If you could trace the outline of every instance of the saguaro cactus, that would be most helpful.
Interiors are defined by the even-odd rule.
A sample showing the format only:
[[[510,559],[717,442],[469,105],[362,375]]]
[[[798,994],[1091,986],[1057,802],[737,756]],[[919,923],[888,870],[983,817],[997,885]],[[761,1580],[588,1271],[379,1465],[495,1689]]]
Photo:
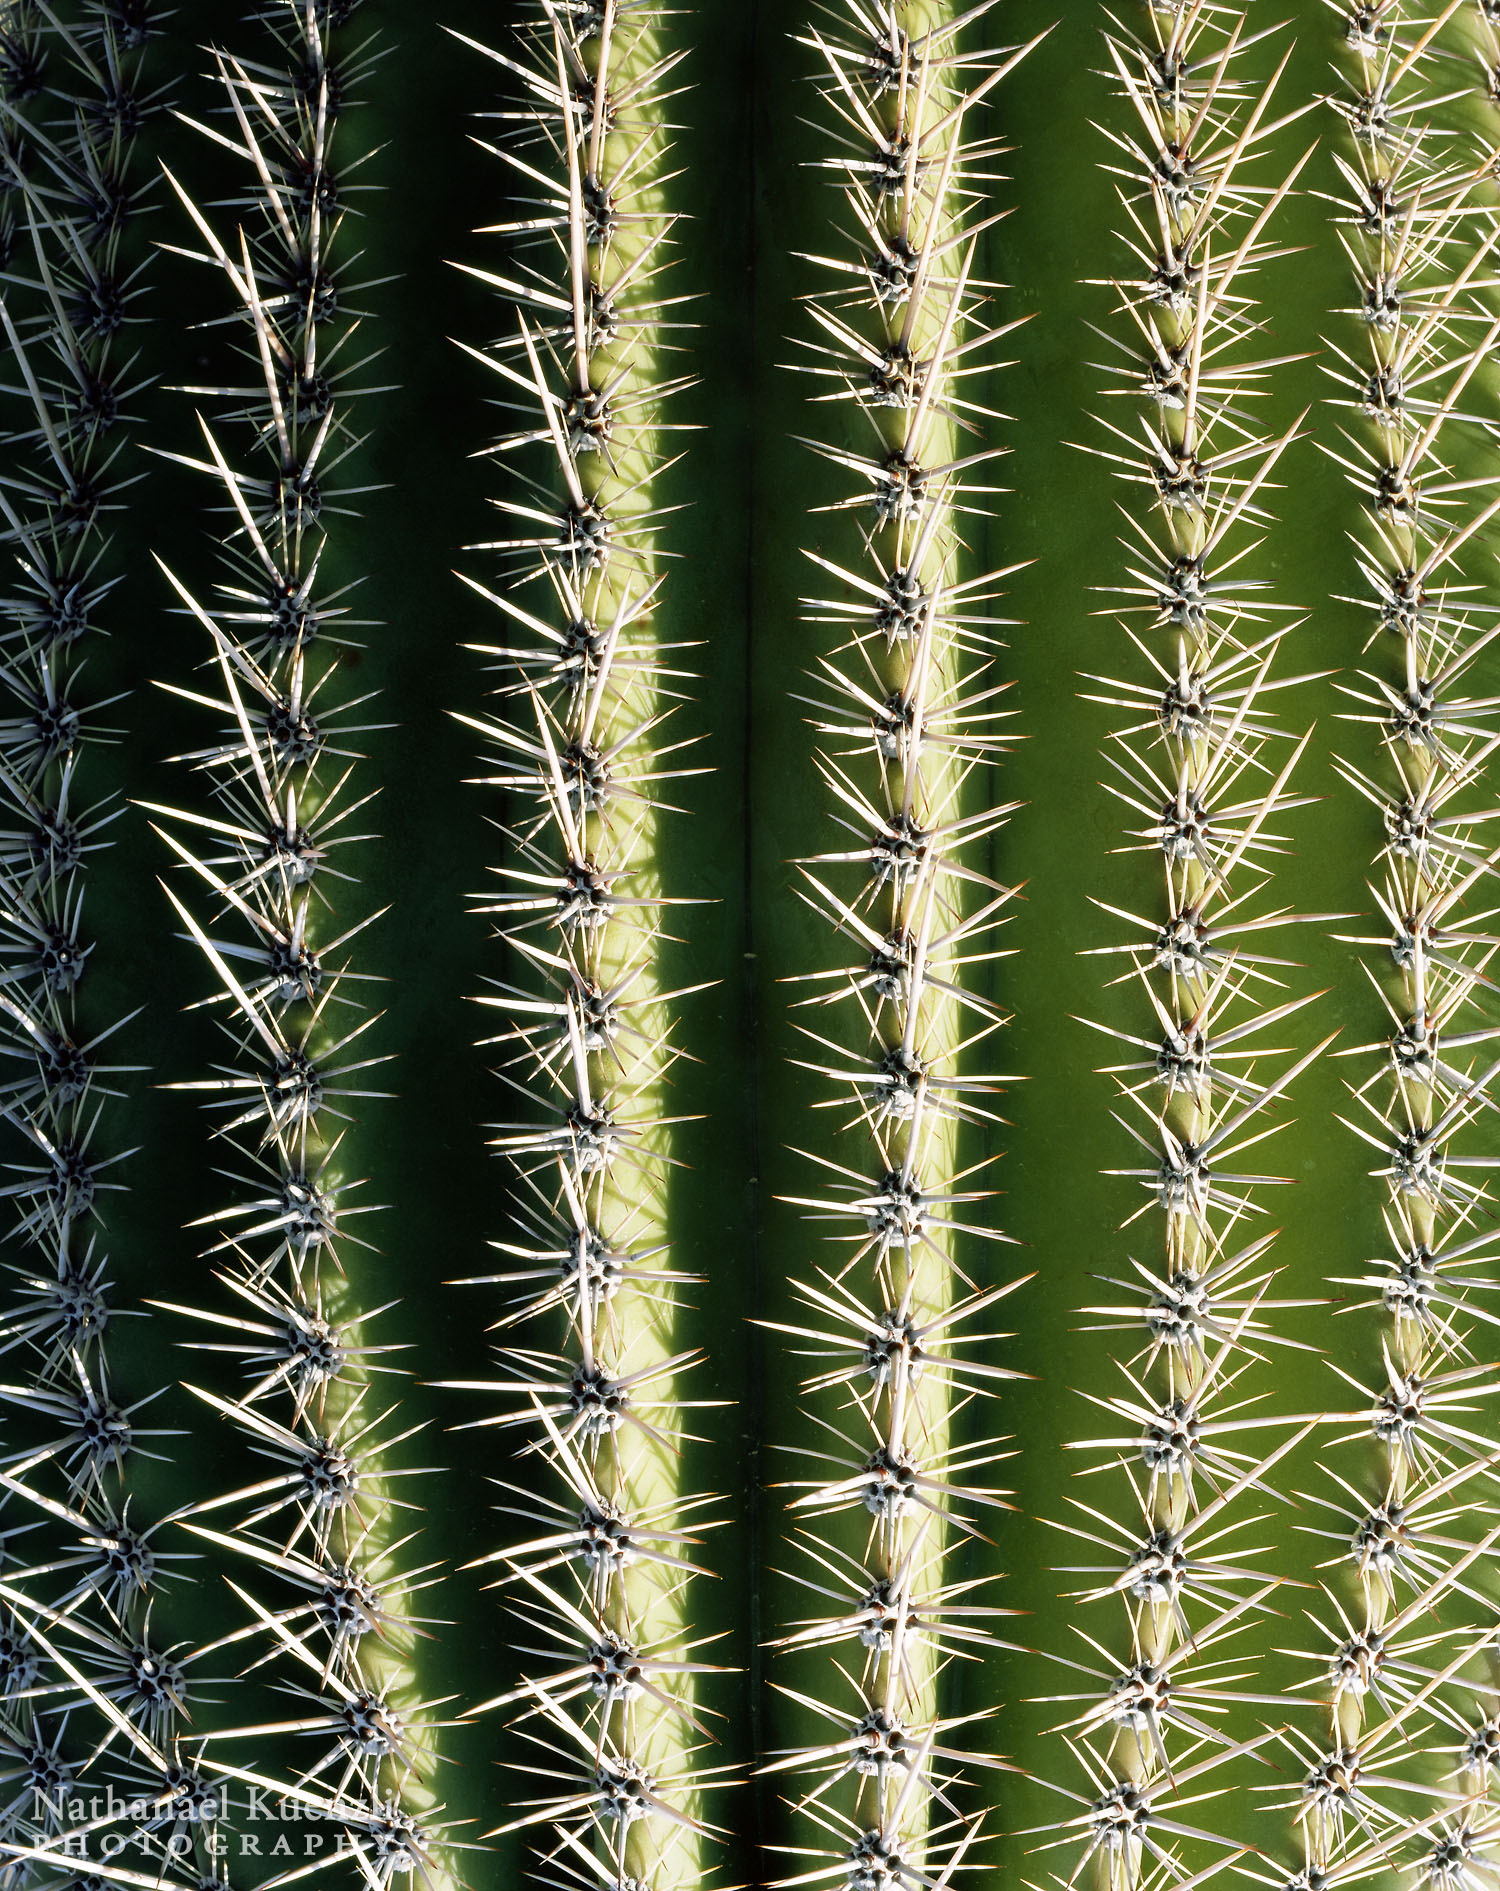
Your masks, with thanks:
[[[0,1094],[8,1215],[0,1305],[0,1886],[540,1885],[658,1891],[744,1884],[914,1891],[1004,1867],[1033,1886],[1483,1889],[1500,1869],[1496,1277],[1500,406],[1500,17],[1487,0],[1296,5],[1276,19],[1206,0],[820,0],[803,8],[639,0],[246,0],[0,0],[0,798]]]

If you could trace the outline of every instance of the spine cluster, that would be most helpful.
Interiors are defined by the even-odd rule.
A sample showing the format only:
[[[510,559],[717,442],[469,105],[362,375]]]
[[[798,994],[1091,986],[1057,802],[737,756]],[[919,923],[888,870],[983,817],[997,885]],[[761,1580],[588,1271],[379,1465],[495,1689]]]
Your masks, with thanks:
[[[1274,256],[1273,221],[1307,160],[1266,181],[1265,161],[1290,117],[1274,115],[1281,63],[1266,82],[1252,78],[1257,40],[1240,9],[1154,8],[1138,36],[1111,31],[1104,40],[1122,111],[1107,129],[1130,257],[1113,290],[1121,376],[1109,386],[1132,410],[1109,428],[1108,462],[1133,494],[1124,508],[1130,569],[1112,610],[1137,662],[1133,674],[1100,682],[1099,698],[1126,718],[1110,737],[1108,786],[1132,816],[1126,847],[1151,863],[1158,894],[1142,912],[1104,907],[1129,930],[1125,942],[1100,949],[1138,1003],[1139,1023],[1102,1025],[1125,1057],[1108,1069],[1118,1088],[1117,1118],[1138,1148],[1137,1165],[1117,1172],[1139,1191],[1125,1227],[1151,1229],[1157,1252],[1130,1258],[1116,1300],[1088,1311],[1138,1341],[1114,1395],[1089,1394],[1110,1430],[1081,1444],[1091,1473],[1124,1479],[1129,1491],[1077,1501],[1072,1533],[1109,1560],[1088,1564],[1090,1616],[1077,1627],[1088,1657],[1065,1663],[1087,1686],[1059,1697],[1071,1710],[1062,1725],[1084,1780],[1056,1788],[1079,1807],[1051,1844],[1071,1850],[1115,1891],[1150,1883],[1195,1882],[1186,1865],[1212,1876],[1238,1855],[1233,1799],[1245,1758],[1265,1744],[1252,1690],[1274,1581],[1257,1569],[1244,1533],[1304,1425],[1266,1411],[1251,1375],[1278,1333],[1263,1192],[1277,1181],[1249,1153],[1277,1129],[1273,1108],[1322,1046],[1295,1058],[1266,1039],[1310,1000],[1284,997],[1286,959],[1266,951],[1292,916],[1273,899],[1278,813],[1294,805],[1288,783],[1306,745],[1278,726],[1273,697],[1296,679],[1274,677],[1288,610],[1253,573],[1276,471],[1299,426],[1269,436],[1260,413],[1278,361],[1260,355],[1254,283]]]
[[[673,232],[665,109],[680,83],[661,8],[603,0],[544,8],[510,46],[483,51],[506,71],[510,100],[496,115],[514,215],[491,227],[513,250],[504,272],[473,270],[506,301],[509,333],[481,359],[514,419],[493,450],[508,478],[497,499],[502,535],[483,547],[498,575],[476,589],[504,615],[507,641],[488,650],[500,679],[490,715],[462,719],[482,738],[486,785],[499,793],[504,850],[494,894],[479,897],[504,946],[502,970],[489,996],[509,1109],[492,1142],[506,1164],[515,1222],[496,1246],[506,1265],[480,1284],[503,1288],[495,1375],[465,1388],[484,1395],[505,1456],[505,1541],[486,1561],[530,1651],[520,1685],[483,1708],[512,1711],[524,1757],[512,1828],[534,1831],[557,1883],[681,1891],[707,1881],[713,1852],[702,1799],[714,1772],[698,1758],[708,1739],[686,1589],[713,1500],[685,1486],[682,1382],[698,1355],[675,1341],[676,1310],[689,1280],[669,1254],[671,1007],[663,966],[666,910],[689,902],[663,882],[658,840],[665,786],[691,771],[672,722],[683,675],[657,622],[666,575],[660,490],[672,397],[685,383],[665,373],[678,298],[666,291]]]
[[[833,148],[823,167],[843,203],[836,247],[816,262],[802,358],[820,431],[806,442],[834,468],[843,490],[819,523],[818,584],[805,615],[824,643],[813,676],[817,766],[835,811],[835,843],[802,863],[802,895],[831,930],[831,962],[812,971],[800,1016],[821,1098],[839,1127],[830,1154],[815,1153],[817,1192],[799,1199],[832,1258],[796,1277],[808,1323],[787,1327],[789,1343],[818,1362],[804,1386],[807,1445],[794,1447],[799,1581],[814,1609],[779,1645],[798,1660],[768,1745],[795,1789],[791,1882],[867,1886],[947,1882],[981,1829],[957,1782],[997,1762],[973,1727],[989,1710],[955,1711],[943,1671],[994,1641],[987,1583],[957,1577],[965,1543],[984,1540],[1003,1499],[986,1475],[1002,1453],[993,1426],[992,1309],[1012,1287],[990,1285],[980,1138],[998,1121],[990,1102],[1001,1084],[980,1053],[1004,1019],[988,988],[1011,891],[989,873],[990,846],[1012,809],[991,799],[994,762],[1006,745],[994,603],[1004,571],[977,571],[962,546],[966,518],[992,509],[996,416],[983,399],[1004,328],[992,325],[978,263],[1000,142],[981,128],[989,95],[1028,49],[976,48],[991,29],[990,9],[852,5],[828,29],[808,31]]]
[[[230,293],[242,381],[197,388],[203,458],[174,455],[212,480],[221,518],[219,575],[207,606],[168,570],[177,601],[203,631],[203,683],[164,687],[215,726],[205,743],[182,758],[198,791],[174,807],[148,807],[163,844],[170,906],[213,979],[204,1005],[223,1035],[213,1074],[176,1086],[202,1095],[215,1120],[212,1158],[233,1192],[204,1222],[216,1296],[172,1309],[195,1322],[190,1344],[238,1376],[193,1387],[209,1418],[232,1428],[245,1483],[185,1507],[180,1520],[230,1573],[242,1623],[219,1655],[270,1681],[265,1695],[246,1677],[230,1692],[234,1706],[200,1731],[189,1783],[196,1792],[270,1793],[363,1883],[444,1882],[443,1823],[433,1789],[432,1713],[411,1683],[411,1529],[395,1363],[360,1286],[365,1202],[357,1166],[375,1051],[355,944],[375,916],[360,910],[351,842],[367,794],[358,785],[359,742],[369,710],[334,675],[354,628],[347,591],[319,572],[351,499],[352,407],[368,384],[370,357],[358,332],[361,287],[341,236],[361,165],[337,135],[370,63],[368,53],[330,24],[328,8],[287,2],[263,10],[263,53],[253,62],[210,53],[221,111],[199,130],[240,170],[231,219],[212,217],[171,177],[197,246],[181,252],[207,265]],[[215,1822],[201,1822],[194,1842],[213,1846]]]

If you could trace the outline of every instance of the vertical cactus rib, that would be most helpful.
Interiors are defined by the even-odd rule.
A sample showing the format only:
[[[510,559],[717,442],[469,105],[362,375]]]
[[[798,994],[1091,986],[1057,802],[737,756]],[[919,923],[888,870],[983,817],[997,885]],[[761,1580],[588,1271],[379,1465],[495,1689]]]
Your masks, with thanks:
[[[1089,1869],[1111,1890],[1213,1879],[1244,1851],[1235,1809],[1245,1758],[1271,1741],[1271,1731],[1245,1731],[1244,1705],[1270,1700],[1254,1686],[1275,1579],[1258,1571],[1242,1533],[1315,1418],[1267,1411],[1252,1374],[1280,1333],[1272,1234],[1256,1234],[1263,1190],[1285,1181],[1246,1156],[1287,1124],[1272,1111],[1326,1044],[1295,1054],[1268,1048],[1267,1033],[1299,1015],[1311,997],[1282,998],[1286,961],[1261,943],[1294,917],[1274,902],[1277,816],[1305,800],[1289,787],[1307,744],[1277,725],[1275,696],[1307,678],[1273,676],[1290,611],[1248,562],[1273,525],[1266,502],[1302,422],[1268,435],[1256,404],[1283,358],[1257,357],[1260,323],[1252,288],[1277,254],[1273,222],[1311,155],[1263,182],[1280,133],[1302,114],[1274,112],[1287,54],[1264,83],[1249,76],[1247,54],[1260,38],[1239,8],[1154,7],[1137,33],[1114,21],[1104,38],[1120,119],[1105,125],[1131,262],[1109,287],[1122,330],[1103,330],[1125,370],[1108,388],[1136,408],[1099,450],[1133,495],[1125,511],[1128,574],[1111,609],[1144,673],[1096,681],[1098,698],[1129,720],[1110,735],[1106,786],[1130,818],[1125,848],[1160,863],[1160,895],[1142,912],[1094,901],[1129,929],[1125,942],[1094,949],[1138,998],[1139,1023],[1099,1025],[1125,1060],[1107,1067],[1138,1165],[1112,1171],[1136,1185],[1138,1203],[1122,1225],[1160,1225],[1160,1259],[1129,1258],[1129,1273],[1109,1277],[1120,1297],[1085,1311],[1135,1342],[1118,1391],[1085,1395],[1112,1423],[1104,1436],[1076,1441],[1093,1474],[1124,1473],[1127,1495],[1074,1500],[1069,1532],[1118,1561],[1084,1569],[1104,1579],[1080,1598],[1125,1613],[1123,1629],[1078,1623],[1089,1658],[1061,1658],[1077,1680],[1060,1725],[1082,1779],[1047,1782],[1077,1808],[1044,1843],[1073,1856],[1068,1885]],[[1287,1058],[1270,1079],[1260,1065]]]
[[[818,1191],[794,1201],[832,1240],[834,1259],[795,1278],[806,1322],[783,1327],[791,1347],[817,1361],[804,1386],[804,1445],[775,1440],[792,1457],[797,1581],[817,1611],[775,1643],[795,1662],[796,1684],[781,1681],[766,1770],[791,1778],[790,1883],[947,1882],[978,1838],[982,1817],[958,1797],[961,1777],[1003,1766],[974,1726],[993,1710],[956,1711],[945,1670],[995,1640],[988,1578],[961,1577],[965,1544],[981,1543],[1004,1494],[987,1480],[1003,1450],[993,1427],[992,1390],[1012,1373],[988,1361],[991,1310],[1019,1283],[986,1284],[980,1258],[1001,1235],[981,1205],[990,1195],[968,1145],[999,1120],[989,1101],[1005,1079],[976,1063],[1004,1016],[986,989],[1013,891],[988,872],[987,852],[1012,809],[990,798],[993,763],[1008,746],[993,602],[1006,571],[973,572],[962,541],[966,515],[991,510],[997,447],[984,385],[1012,323],[992,324],[978,262],[1001,140],[979,127],[989,95],[1032,47],[973,47],[991,32],[995,9],[853,3],[806,28],[832,148],[823,165],[843,205],[834,249],[817,256],[800,361],[819,431],[803,442],[834,469],[840,490],[808,551],[821,589],[804,600],[805,619],[835,639],[817,655],[811,704],[816,763],[834,809],[834,844],[800,862],[801,894],[832,935],[830,962],[802,971],[801,1029],[836,1137],[808,1147]]]
[[[45,0],[27,0],[0,13],[0,536],[15,556],[14,587],[2,601],[0,749],[0,1044],[6,1059],[0,1110],[8,1127],[5,1196],[16,1211],[0,1311],[0,1546],[0,1882],[50,1884],[79,1840],[73,1796],[98,1807],[110,1786],[144,1807],[131,1838],[163,1869],[177,1821],[177,1728],[190,1696],[191,1655],[170,1643],[158,1604],[173,1563],[141,1520],[132,1488],[141,1458],[161,1455],[147,1397],[131,1399],[111,1358],[122,1332],[119,1299],[137,1300],[143,1282],[124,1279],[107,1246],[106,1198],[121,1187],[120,1109],[129,1073],[113,1040],[127,1019],[102,1014],[86,972],[111,958],[109,942],[88,939],[83,912],[90,859],[111,842],[118,790],[98,797],[99,755],[117,699],[97,700],[86,673],[121,573],[108,545],[112,522],[133,483],[125,455],[144,378],[131,343],[147,266],[129,263],[142,190],[137,137],[156,100],[145,84],[151,20],[105,3],[72,23]],[[90,1826],[124,1845],[118,1813],[106,1809]]]
[[[164,564],[177,603],[205,633],[204,684],[162,686],[218,724],[207,743],[184,757],[203,792],[173,808],[147,804],[165,851],[167,901],[214,977],[208,1006],[230,1049],[211,1077],[178,1082],[215,1112],[215,1155],[234,1192],[206,1221],[217,1299],[161,1303],[194,1322],[193,1347],[234,1362],[238,1379],[192,1386],[207,1415],[231,1428],[242,1485],[182,1506],[185,1528],[228,1560],[242,1624],[222,1646],[248,1664],[227,1712],[196,1732],[195,1772],[205,1791],[257,1789],[314,1829],[313,1866],[367,1884],[453,1882],[436,1770],[439,1703],[424,1701],[413,1665],[414,1595],[427,1573],[411,1566],[410,1437],[394,1381],[405,1374],[362,1285],[362,1155],[378,1051],[358,953],[376,913],[360,912],[348,823],[369,797],[358,785],[359,737],[372,727],[364,696],[342,697],[333,675],[354,628],[346,583],[327,574],[346,558],[338,522],[360,493],[346,465],[360,443],[351,424],[372,357],[357,354],[358,296],[344,223],[363,186],[343,127],[371,63],[369,42],[349,41],[312,0],[263,8],[264,50],[257,61],[210,54],[223,126],[197,125],[244,169],[226,234],[169,172],[196,246],[180,251],[207,265],[229,294],[247,381],[193,390],[221,410],[198,421],[207,458],[169,454],[212,480],[222,515],[215,607],[206,609]],[[263,1695],[249,1675],[270,1672],[274,1691]]]
[[[1474,1301],[1495,1251],[1484,1183],[1499,1159],[1475,1147],[1474,1124],[1493,1102],[1495,1032],[1484,997],[1493,945],[1482,909],[1495,870],[1483,776],[1496,739],[1489,700],[1465,695],[1476,659],[1496,633],[1494,603],[1463,574],[1495,512],[1493,461],[1475,453],[1476,419],[1487,403],[1486,365],[1500,332],[1490,315],[1497,229],[1485,182],[1492,154],[1475,164],[1443,127],[1453,65],[1443,41],[1457,6],[1423,14],[1396,3],[1345,17],[1342,89],[1331,102],[1346,126],[1337,214],[1366,341],[1338,349],[1343,442],[1335,453],[1364,510],[1356,544],[1368,630],[1347,719],[1378,738],[1379,757],[1341,760],[1338,772],[1378,816],[1377,934],[1355,936],[1390,1033],[1349,1053],[1362,1061],[1346,1123],[1375,1156],[1389,1250],[1345,1282],[1382,1313],[1381,1357],[1343,1375],[1368,1402],[1343,1441],[1358,1458],[1324,1466],[1336,1487],[1326,1534],[1342,1544],[1340,1578],[1327,1582],[1318,1627],[1325,1643],[1327,1735],[1307,1739],[1301,1805],[1305,1882],[1394,1867],[1435,1885],[1493,1865],[1486,1742],[1494,1725],[1494,1590],[1486,1572],[1500,1528],[1493,1492],[1495,1365],[1476,1349],[1492,1319]]]
[[[492,1139],[509,1172],[515,1225],[498,1247],[504,1269],[470,1284],[502,1287],[495,1375],[462,1386],[492,1406],[482,1418],[514,1456],[501,1483],[506,1539],[485,1560],[529,1650],[520,1685],[473,1711],[513,1710],[524,1781],[507,1829],[533,1834],[540,1882],[682,1891],[713,1880],[716,1843],[704,1796],[723,1771],[700,1758],[712,1735],[697,1696],[707,1664],[693,1635],[688,1591],[698,1535],[714,1521],[716,1501],[684,1481],[685,1417],[703,1404],[680,1389],[701,1355],[676,1340],[677,1309],[693,1281],[671,1256],[673,1003],[663,965],[667,913],[693,896],[663,883],[658,832],[693,739],[672,729],[683,676],[655,621],[671,554],[659,489],[681,376],[666,374],[680,296],[667,293],[674,216],[666,108],[681,83],[659,7],[592,0],[547,6],[507,47],[472,46],[504,70],[512,99],[496,116],[515,212],[490,228],[514,247],[504,272],[472,268],[512,310],[513,332],[476,357],[495,376],[509,423],[494,451],[507,477],[496,499],[502,536],[481,546],[498,575],[469,583],[505,615],[507,642],[486,649],[501,678],[489,714],[458,718],[482,739],[486,783],[503,797],[498,891],[479,898],[504,948],[503,972],[482,1002],[495,1014],[500,1077],[514,1108]]]

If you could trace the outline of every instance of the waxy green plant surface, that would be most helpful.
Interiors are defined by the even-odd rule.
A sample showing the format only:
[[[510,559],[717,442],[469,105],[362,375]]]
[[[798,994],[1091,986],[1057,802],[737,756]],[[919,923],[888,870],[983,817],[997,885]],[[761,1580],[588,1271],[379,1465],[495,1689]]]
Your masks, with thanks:
[[[0,1080],[6,1225],[0,1305],[0,1888],[114,1885],[936,1889],[1000,1869],[1033,1886],[1486,1889],[1500,1870],[1496,1274],[1500,404],[1500,11],[1483,0],[1359,7],[832,0],[817,7],[543,0],[401,9],[378,0],[0,0]]]

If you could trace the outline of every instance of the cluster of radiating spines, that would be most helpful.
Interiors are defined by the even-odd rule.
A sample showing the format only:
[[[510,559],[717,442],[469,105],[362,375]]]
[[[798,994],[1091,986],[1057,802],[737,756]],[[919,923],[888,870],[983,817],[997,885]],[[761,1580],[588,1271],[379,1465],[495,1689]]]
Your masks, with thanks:
[[[1464,577],[1499,507],[1491,441],[1475,419],[1489,407],[1486,360],[1500,335],[1492,314],[1497,236],[1487,156],[1434,132],[1456,71],[1436,36],[1457,10],[1387,7],[1338,14],[1343,24],[1339,228],[1354,274],[1354,306],[1337,343],[1341,439],[1333,450],[1365,513],[1355,537],[1367,634],[1351,665],[1349,724],[1365,741],[1339,768],[1371,810],[1373,927],[1354,936],[1388,1028],[1347,1054],[1359,1060],[1347,1117],[1382,1192],[1387,1248],[1341,1287],[1354,1304],[1382,1312],[1378,1352],[1345,1376],[1365,1409],[1347,1429],[1348,1456],[1327,1463],[1319,1533],[1329,1544],[1307,1690],[1311,1714],[1294,1750],[1301,1883],[1343,1882],[1399,1871],[1416,1883],[1477,1885],[1500,1865],[1492,1806],[1494,1760],[1500,1758],[1493,1567],[1497,1539],[1493,1274],[1496,1244],[1489,1190],[1500,1037],[1492,1007],[1497,809],[1485,776],[1500,730],[1478,669],[1500,626],[1489,592]]]
[[[493,117],[512,217],[491,227],[509,249],[501,269],[471,271],[503,296],[504,334],[483,354],[511,419],[493,451],[504,472],[497,538],[479,547],[496,575],[474,588],[504,614],[505,641],[486,650],[500,678],[489,714],[461,718],[481,737],[485,784],[501,792],[503,857],[478,909],[493,918],[504,960],[489,995],[507,1107],[492,1143],[508,1168],[514,1222],[495,1245],[504,1265],[471,1284],[499,1288],[495,1372],[464,1389],[481,1394],[505,1457],[502,1543],[485,1561],[522,1657],[518,1685],[483,1706],[514,1722],[522,1782],[507,1829],[530,1834],[545,1883],[682,1891],[711,1876],[714,1846],[704,1793],[716,1774],[700,1679],[711,1667],[692,1632],[686,1587],[713,1499],[684,1487],[680,1455],[693,1405],[682,1384],[697,1356],[674,1336],[686,1275],[668,1253],[673,992],[662,970],[665,910],[692,896],[663,884],[657,838],[673,781],[694,768],[672,716],[683,673],[655,624],[663,572],[661,475],[669,460],[671,331],[681,323],[668,273],[673,223],[666,118],[681,78],[656,6],[604,0],[593,6],[542,5],[506,45],[474,48],[503,68],[504,102]]]
[[[1127,848],[1145,856],[1140,907],[1100,906],[1123,924],[1121,942],[1098,949],[1138,1003],[1138,1024],[1101,1026],[1115,1043],[1116,1118],[1135,1146],[1128,1257],[1090,1317],[1127,1336],[1116,1388],[1088,1394],[1107,1424],[1080,1444],[1091,1475],[1123,1480],[1128,1490],[1079,1497],[1066,1530],[1089,1551],[1083,1600],[1100,1606],[1081,1622],[1060,1724],[1078,1771],[1043,1776],[1073,1808],[1041,1843],[1064,1854],[1060,1882],[1093,1875],[1116,1890],[1214,1876],[1244,1851],[1234,1810],[1260,1736],[1255,1671],[1265,1651],[1273,1586],[1250,1531],[1310,1419],[1268,1412],[1254,1370],[1285,1337],[1265,1197],[1283,1177],[1261,1171],[1289,1087],[1323,1047],[1292,1050],[1308,997],[1292,996],[1278,933],[1292,921],[1273,884],[1302,749],[1275,713],[1278,693],[1305,678],[1274,675],[1289,609],[1254,572],[1280,464],[1301,423],[1270,433],[1262,416],[1276,367],[1260,335],[1255,296],[1259,271],[1277,255],[1277,214],[1307,162],[1281,159],[1296,112],[1279,111],[1279,77],[1241,8],[1162,7],[1105,33],[1118,110],[1105,128],[1130,257],[1112,290],[1110,393],[1129,406],[1107,422],[1106,460],[1126,485],[1128,575],[1110,609],[1129,641],[1132,671],[1096,682],[1096,698],[1125,715],[1106,748],[1107,785],[1128,811]]]
[[[321,1839],[316,1868],[364,1884],[448,1879],[434,1775],[434,1704],[417,1699],[410,1667],[415,1591],[410,1451],[399,1399],[400,1361],[360,1283],[369,1202],[356,1168],[378,1050],[359,942],[375,915],[361,910],[352,861],[365,802],[356,764],[371,709],[335,677],[353,627],[348,596],[319,575],[334,520],[352,510],[353,405],[370,390],[372,353],[360,326],[363,285],[344,218],[359,204],[361,165],[344,125],[372,59],[370,48],[328,25],[328,8],[291,0],[262,12],[263,38],[253,60],[209,52],[215,115],[201,130],[244,169],[228,214],[202,209],[173,177],[185,255],[207,265],[224,289],[238,366],[222,384],[197,388],[202,455],[173,455],[214,482],[221,564],[212,595],[202,602],[165,566],[176,604],[203,632],[203,676],[164,687],[209,723],[205,741],[185,755],[191,786],[177,806],[148,809],[163,845],[166,899],[212,977],[204,1005],[223,1037],[211,1074],[177,1084],[204,1097],[229,1198],[201,1221],[215,1289],[175,1312],[193,1322],[188,1346],[223,1363],[223,1372],[191,1389],[229,1430],[243,1482],[185,1506],[180,1519],[232,1584],[241,1620],[215,1658],[267,1680],[237,1682],[232,1712],[195,1721],[195,1768],[239,1804],[252,1786]]]
[[[801,37],[815,58],[831,150],[821,165],[837,204],[835,244],[816,258],[801,351],[815,427],[805,443],[836,468],[840,482],[804,615],[820,636],[812,699],[817,765],[833,807],[831,846],[801,861],[802,895],[830,927],[826,964],[805,975],[799,1019],[831,1128],[800,1206],[828,1243],[796,1283],[805,1314],[784,1327],[790,1349],[817,1362],[804,1386],[806,1446],[790,1447],[798,1584],[810,1607],[778,1641],[787,1663],[769,1770],[787,1777],[794,1818],[786,1882],[850,1885],[945,1882],[978,1836],[979,1819],[957,1782],[998,1764],[987,1712],[957,1712],[943,1671],[996,1644],[991,1596],[957,1571],[970,1539],[987,1539],[1004,1500],[991,1475],[1003,1452],[994,1421],[993,1310],[1016,1283],[995,1286],[981,1138],[995,1123],[1000,1079],[983,1052],[1004,1019],[990,992],[1011,890],[986,872],[993,838],[1012,810],[988,799],[993,764],[1007,745],[995,602],[1004,572],[964,564],[965,519],[994,509],[997,417],[984,401],[1000,338],[978,263],[1000,151],[986,101],[1027,49],[996,45],[992,10],[849,3],[817,17]]]
[[[108,549],[112,522],[135,480],[127,444],[144,375],[138,357],[143,285],[138,137],[157,101],[150,84],[151,8],[103,3],[73,8],[22,0],[0,11],[0,534],[8,567],[0,591],[0,1038],[6,1228],[0,1327],[0,1878],[7,1886],[58,1883],[62,1856],[139,1843],[143,1870],[162,1870],[185,1776],[174,1731],[189,1690],[190,1656],[172,1644],[159,1593],[172,1565],[130,1491],[140,1459],[160,1452],[150,1401],[122,1388],[106,1344],[120,1335],[122,1286],[108,1253],[107,1202],[121,1182],[119,1015],[100,1011],[88,973],[109,950],[91,939],[84,906],[88,872],[119,812],[105,764],[112,710],[89,669],[120,572]],[[143,1806],[127,1832],[108,1791]]]

